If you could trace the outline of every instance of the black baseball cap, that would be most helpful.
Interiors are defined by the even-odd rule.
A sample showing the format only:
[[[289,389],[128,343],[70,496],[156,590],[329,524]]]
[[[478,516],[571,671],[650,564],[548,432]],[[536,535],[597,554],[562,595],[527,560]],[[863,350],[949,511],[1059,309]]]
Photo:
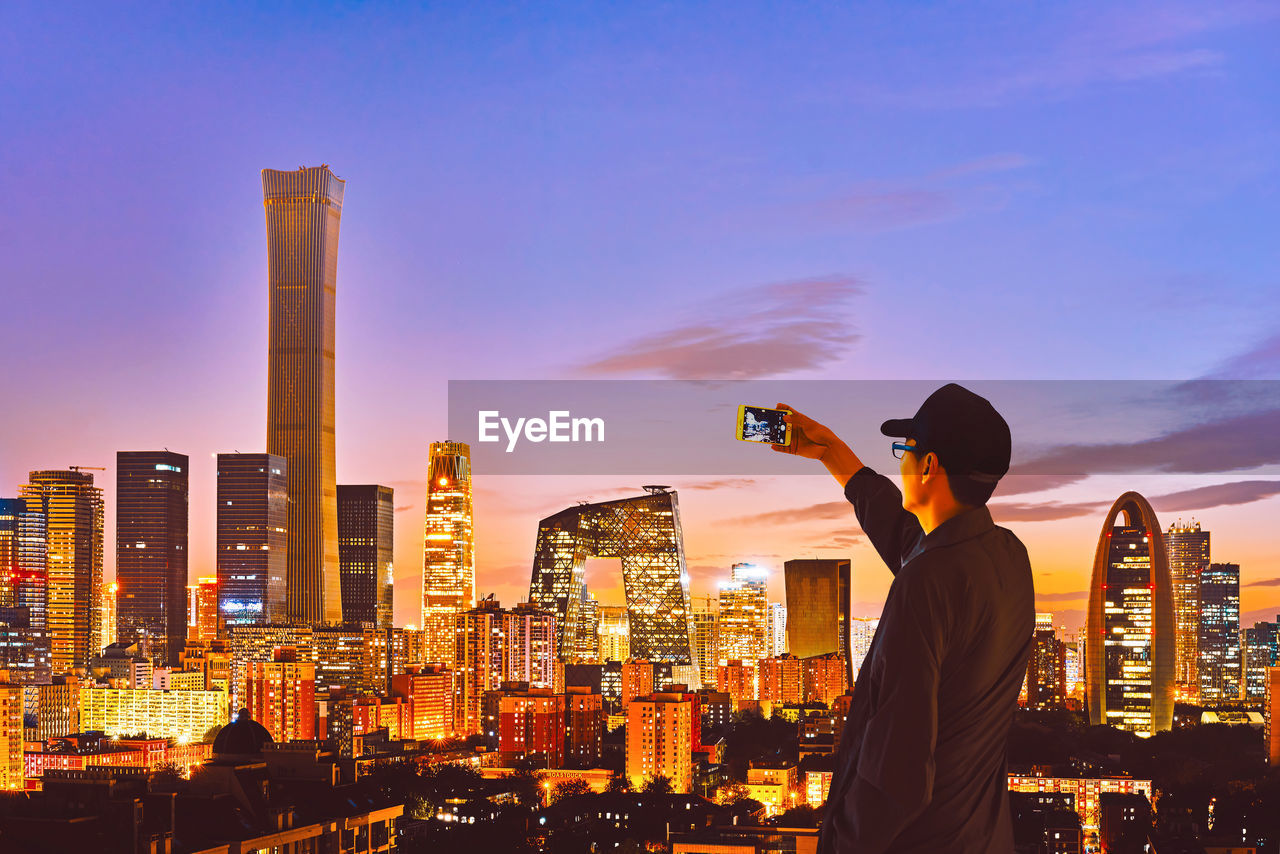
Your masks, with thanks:
[[[1011,437],[1008,425],[988,400],[955,383],[950,383],[932,392],[912,418],[886,420],[880,428],[885,436],[911,438],[925,451],[933,451],[949,475],[964,475],[981,482],[994,484],[1009,470],[1011,451]]]

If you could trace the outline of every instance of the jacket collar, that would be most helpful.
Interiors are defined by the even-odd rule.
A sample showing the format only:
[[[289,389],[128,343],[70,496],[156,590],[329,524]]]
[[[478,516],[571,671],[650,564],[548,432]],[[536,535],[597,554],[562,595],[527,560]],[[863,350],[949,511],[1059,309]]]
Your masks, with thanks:
[[[914,549],[906,556],[904,563],[913,559],[923,552],[950,545],[979,536],[995,528],[989,509],[983,505],[965,511],[947,520],[921,539]]]

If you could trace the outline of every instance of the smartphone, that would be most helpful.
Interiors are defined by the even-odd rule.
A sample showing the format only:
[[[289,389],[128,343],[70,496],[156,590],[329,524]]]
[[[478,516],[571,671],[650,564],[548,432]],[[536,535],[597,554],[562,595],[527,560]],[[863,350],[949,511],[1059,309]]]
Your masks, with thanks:
[[[743,405],[739,407],[735,436],[739,440],[769,444],[789,445],[791,440],[791,425],[784,421],[783,416],[788,414],[788,410]]]

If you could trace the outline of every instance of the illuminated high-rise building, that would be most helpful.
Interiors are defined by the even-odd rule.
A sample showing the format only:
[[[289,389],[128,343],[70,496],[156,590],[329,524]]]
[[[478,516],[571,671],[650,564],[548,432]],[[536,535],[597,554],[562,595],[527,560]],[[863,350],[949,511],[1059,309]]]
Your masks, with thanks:
[[[1169,526],[1164,538],[1174,590],[1173,594],[1175,618],[1175,691],[1177,699],[1193,703],[1199,700],[1200,681],[1198,676],[1200,617],[1199,581],[1201,572],[1210,565],[1210,531],[1202,530],[1200,523],[1194,519],[1185,524],[1180,519]]]
[[[0,670],[0,791],[22,790],[24,783],[24,707],[22,686],[8,682],[4,671]]]
[[[720,660],[718,644],[718,615],[712,610],[697,610],[692,615],[690,636],[693,662],[698,668],[702,685],[715,685],[716,669]]]
[[[1274,766],[1280,765],[1280,667],[1268,667],[1264,675],[1264,750],[1269,765]]]
[[[1086,671],[1086,696],[1090,722],[1095,725],[1109,725],[1145,736],[1171,729],[1174,699],[1174,621],[1172,584],[1167,556],[1157,519],[1148,501],[1136,492],[1126,492],[1113,504],[1104,521],[1094,561],[1087,618]]]
[[[276,742],[315,739],[316,707],[316,668],[313,662],[297,660],[296,650],[286,648],[279,651],[272,661],[252,661],[247,663],[247,690],[246,705],[252,718],[266,728]]]
[[[371,623],[381,628],[388,628],[392,626],[394,572],[393,561],[394,495],[392,487],[377,485],[339,485],[337,489],[338,525],[342,611],[344,623]]]
[[[288,491],[287,530],[286,608],[289,620],[314,625],[341,621],[335,454],[335,304],[337,253],[345,183],[325,165],[293,171],[262,170],[267,242],[270,302],[269,338],[267,452],[285,458]]]
[[[13,683],[47,683],[51,674],[51,652],[47,621],[46,523],[43,513],[30,511],[23,499],[0,499],[0,621],[8,627],[0,630],[10,638],[6,649],[0,649],[0,670],[8,669]]]
[[[101,585],[98,606],[99,616],[100,638],[94,642],[94,648],[99,652],[116,642],[117,632],[118,597],[119,585],[117,581],[112,580]]]
[[[578,661],[587,662],[598,662],[600,654],[600,605],[594,594],[589,594],[585,583],[582,589],[576,640],[576,646],[573,658]]]
[[[690,663],[689,626],[689,579],[686,568],[677,494],[662,486],[646,486],[646,495],[606,502],[576,505],[540,521],[528,600],[557,615],[561,657],[565,660],[564,639],[578,636],[586,559],[614,557],[621,558],[624,592],[628,609],[630,649],[632,656],[684,664]]]
[[[630,656],[629,624],[625,606],[603,605],[599,610],[598,634],[599,638],[599,661],[626,661]]]
[[[506,669],[504,680],[527,683],[534,688],[555,688],[555,671],[558,658],[556,650],[556,629],[554,615],[539,608],[531,603],[521,603],[503,613],[503,638],[506,645]]]
[[[456,631],[455,676],[455,710],[456,728],[460,734],[470,735],[484,731],[482,708],[485,692],[499,689],[507,671],[506,648],[503,630],[504,625],[503,612],[498,602],[490,598],[477,603],[477,607],[461,612],[455,616]]]
[[[189,459],[185,454],[163,451],[117,451],[116,470],[116,575],[117,590],[116,633],[110,642],[140,643],[144,653],[161,665],[175,665],[187,638],[188,514]]]
[[[424,633],[424,657],[427,662],[449,664],[454,661],[454,632],[458,614],[475,607],[475,570],[470,450],[466,442],[433,442],[430,447],[426,499],[421,627]]]
[[[218,454],[217,459],[216,558],[220,626],[282,623],[285,619],[288,496],[285,459],[273,454],[247,453],[243,454]]]
[[[638,791],[653,777],[664,776],[671,780],[673,793],[689,793],[692,788],[692,769],[691,756],[693,733],[692,711],[693,705],[684,694],[660,692],[630,702],[626,714],[626,773],[634,790]]]
[[[584,687],[571,687],[566,689],[565,756],[567,764],[582,768],[598,767],[602,754],[603,716],[603,699],[601,694]]]
[[[53,673],[65,673],[73,667],[85,664],[91,656],[99,652],[102,635],[101,595],[103,562],[104,506],[101,490],[93,485],[93,476],[78,469],[31,471],[28,483],[20,487],[20,494],[29,511],[41,513],[46,520],[47,570],[46,619],[50,638]]]
[[[563,768],[566,728],[566,695],[553,693],[549,688],[524,688],[515,690],[502,690],[498,699],[498,761],[500,765],[508,767],[522,760],[530,760],[540,767],[551,768]]]
[[[1239,596],[1240,569],[1238,564],[1224,563],[1211,563],[1199,576],[1199,597],[1201,605],[1199,639],[1199,659],[1200,701],[1205,704],[1235,701],[1241,698],[1241,660],[1239,618],[1240,609]]]
[[[790,617],[787,630],[788,652],[800,658],[837,653],[851,666],[846,678],[851,683],[861,659],[850,651],[851,613],[851,562],[847,559],[792,559],[783,564],[787,610]]]
[[[781,603],[772,602],[768,604],[769,656],[780,656],[787,653],[786,636],[786,627],[787,613],[786,606]]]
[[[226,692],[201,690],[159,690],[147,688],[113,688],[93,687],[80,690],[80,724],[85,731],[99,730],[110,736],[124,736],[145,731],[155,738],[171,738],[200,742],[211,729],[229,723]]]
[[[1277,629],[1280,624],[1280,619],[1276,622],[1255,621],[1255,626],[1242,630],[1243,697],[1248,702],[1260,702],[1265,699],[1266,689],[1266,671],[1277,664],[1280,641],[1277,634]]]
[[[188,641],[206,642],[217,638],[219,626],[218,615],[218,588],[216,576],[203,576],[198,579],[196,584],[188,587],[189,598]]]
[[[453,671],[440,665],[411,665],[404,672],[391,675],[391,695],[405,699],[408,705],[409,724],[407,737],[414,739],[443,739],[454,735],[454,684]]]
[[[1034,634],[1034,643],[1027,667],[1027,706],[1034,709],[1064,709],[1067,695],[1066,668],[1066,644],[1058,638],[1052,623],[1052,614],[1037,612]]]
[[[771,640],[767,594],[767,571],[751,564],[739,563],[732,566],[730,582],[720,584],[718,619],[718,646],[721,659],[757,660],[768,657],[771,650]]]
[[[804,689],[804,667],[800,659],[788,655],[761,660],[758,665],[757,674],[759,700],[777,703],[797,704],[803,701]]]
[[[851,666],[851,673],[856,677],[867,655],[879,624],[879,618],[867,617],[850,618],[849,624],[849,631]]]

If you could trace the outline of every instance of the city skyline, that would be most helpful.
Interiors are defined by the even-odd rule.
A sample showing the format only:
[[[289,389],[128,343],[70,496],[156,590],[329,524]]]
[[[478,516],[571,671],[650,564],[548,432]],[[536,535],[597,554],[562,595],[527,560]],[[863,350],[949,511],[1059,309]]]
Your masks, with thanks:
[[[154,24],[210,70],[200,97],[178,99],[158,82],[182,71],[158,40],[142,43],[108,75],[77,73],[77,65],[113,56],[120,22],[95,10],[75,20],[53,10],[16,13],[14,23],[55,41],[85,37],[76,51],[36,51],[21,43],[5,60],[34,71],[0,95],[7,113],[28,117],[5,143],[9,162],[26,163],[7,212],[13,289],[0,338],[28,366],[14,387],[47,408],[47,428],[36,431],[19,407],[5,408],[0,474],[10,496],[31,470],[98,464],[109,487],[118,449],[167,446],[191,456],[190,576],[214,572],[213,453],[261,450],[268,382],[261,346],[268,333],[259,172],[264,166],[327,162],[352,182],[343,217],[335,462],[341,482],[384,483],[397,489],[396,624],[413,623],[421,552],[422,456],[442,438],[447,378],[631,377],[934,378],[1076,377],[1277,378],[1276,318],[1256,310],[1275,264],[1261,225],[1274,219],[1271,97],[1276,67],[1254,41],[1276,21],[1264,10],[1029,12],[1025,44],[999,28],[951,26],[947,14],[928,16],[934,40],[877,9],[831,11],[777,28],[767,10],[734,9],[744,39],[725,39],[721,10],[691,11],[676,35],[658,12],[627,12],[624,33],[577,22],[561,63],[536,47],[557,38],[554,23],[514,19],[480,39],[496,59],[481,70],[469,62],[468,16],[433,21],[430,52],[396,40],[404,22],[372,9],[314,23],[322,42],[341,40],[359,58],[369,93],[403,109],[370,111],[337,66],[321,68],[305,90],[285,72],[304,59],[262,34],[289,30],[288,12],[262,12],[256,22],[219,19],[216,35],[190,40],[187,20],[157,11]],[[1213,529],[1221,560],[1240,563],[1243,623],[1280,611],[1280,548],[1261,535],[1277,508],[1275,481],[1244,465],[1215,471],[1208,449],[1190,467],[1122,482],[1103,475],[1037,492],[1000,490],[992,511],[1029,543],[1040,607],[1081,623],[1094,528],[1111,496],[1132,488],[1150,497],[1162,522],[1193,512]],[[738,560],[779,569],[789,557],[850,557],[859,612],[881,601],[890,581],[822,475],[799,468],[793,478],[665,480],[682,493],[691,584],[697,593]],[[476,473],[477,586],[511,602],[520,596],[539,518],[579,500],[604,500],[641,484],[603,477],[519,482]],[[902,87],[897,98],[829,34],[848,31]],[[932,306],[921,336],[902,346],[901,295]],[[715,46],[643,74],[653,42]],[[1121,292],[1152,307],[1141,325],[1095,310]],[[1216,420],[1144,424],[1137,440],[1153,446]],[[112,168],[86,173],[99,155],[69,116],[98,128]],[[218,176],[194,210],[179,189],[189,174]],[[29,318],[48,316],[76,332],[51,348]],[[836,82],[828,99],[811,97],[810,62]],[[907,146],[902,140],[935,139],[940,126],[956,129],[954,146]],[[494,120],[548,131],[517,139],[491,131]],[[756,46],[769,45],[780,59],[762,79]],[[869,464],[892,472],[887,451],[857,447]],[[768,532],[757,523],[761,493],[777,513]],[[132,400],[164,390],[166,407],[152,412]],[[1001,58],[981,73],[964,63],[972,52]],[[908,46],[923,36],[937,48],[923,64]],[[262,134],[241,134],[246,109],[262,118]],[[115,499],[108,488],[105,537],[114,542]],[[448,92],[405,82],[449,78]],[[247,50],[243,66],[215,61]],[[545,327],[571,331],[546,345]],[[793,402],[821,416],[821,400]],[[493,84],[527,80],[519,94]],[[1252,462],[1280,461],[1268,446]]]

